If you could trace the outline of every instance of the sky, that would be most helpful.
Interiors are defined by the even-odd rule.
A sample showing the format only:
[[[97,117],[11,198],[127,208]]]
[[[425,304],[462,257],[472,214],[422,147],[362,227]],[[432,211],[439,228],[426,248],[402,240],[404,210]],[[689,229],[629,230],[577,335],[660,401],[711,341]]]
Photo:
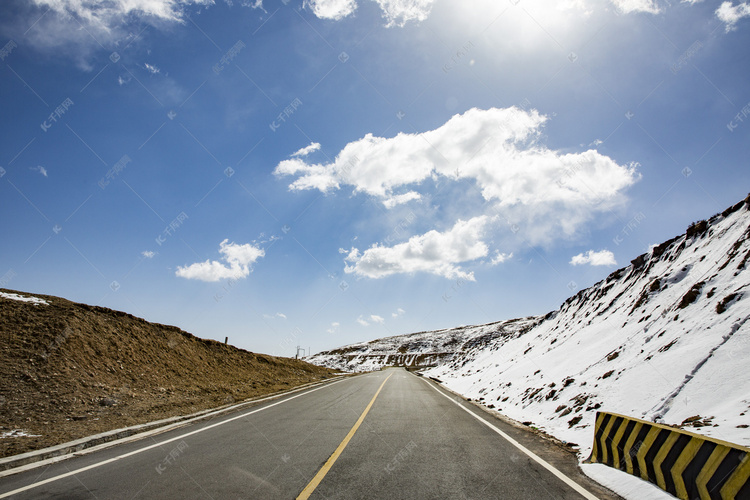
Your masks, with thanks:
[[[298,345],[308,353],[386,336],[544,314],[656,245],[743,199],[750,191],[750,3],[737,1],[585,0],[303,0],[9,0],[0,11],[0,287],[108,307],[257,352],[294,357]]]

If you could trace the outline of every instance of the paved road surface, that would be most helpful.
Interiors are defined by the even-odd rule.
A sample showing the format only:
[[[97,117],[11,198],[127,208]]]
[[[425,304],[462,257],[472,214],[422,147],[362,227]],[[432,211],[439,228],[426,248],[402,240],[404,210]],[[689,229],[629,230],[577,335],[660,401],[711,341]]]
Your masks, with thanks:
[[[0,498],[35,499],[296,499],[304,489],[311,499],[581,499],[582,495],[500,435],[497,428],[589,491],[589,498],[618,498],[578,473],[575,459],[560,449],[523,430],[507,425],[426,380],[401,369],[391,369],[341,380],[147,438],[0,479]]]

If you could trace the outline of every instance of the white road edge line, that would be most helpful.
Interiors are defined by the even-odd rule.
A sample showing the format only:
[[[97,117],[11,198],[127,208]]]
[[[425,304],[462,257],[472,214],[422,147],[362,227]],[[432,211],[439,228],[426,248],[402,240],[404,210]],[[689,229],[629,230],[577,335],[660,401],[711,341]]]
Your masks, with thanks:
[[[345,380],[341,379],[334,382],[323,385],[305,392],[300,393],[282,400],[240,415],[210,425],[142,448],[96,463],[56,476],[4,493],[0,494],[0,499],[6,498],[16,494],[36,488],[40,486],[96,468],[132,456],[177,440],[181,440],[185,438],[245,417],[287,402],[297,398],[336,384]]]
[[[460,408],[498,434],[518,449],[558,478],[581,495],[588,500],[601,500],[595,496],[564,474],[537,455],[516,441],[511,437],[491,423],[477,415],[443,392],[423,378],[426,384]]]

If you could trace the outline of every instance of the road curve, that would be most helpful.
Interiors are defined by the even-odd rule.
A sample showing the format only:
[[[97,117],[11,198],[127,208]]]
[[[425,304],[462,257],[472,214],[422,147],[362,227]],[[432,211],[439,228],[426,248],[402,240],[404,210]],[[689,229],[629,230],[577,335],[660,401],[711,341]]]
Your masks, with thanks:
[[[428,381],[401,369],[391,369],[341,380],[150,437],[0,479],[0,498],[100,499],[292,499],[296,498],[327,499],[544,499],[619,498],[581,474],[573,456],[536,436],[499,420]],[[583,494],[564,481],[574,481]]]

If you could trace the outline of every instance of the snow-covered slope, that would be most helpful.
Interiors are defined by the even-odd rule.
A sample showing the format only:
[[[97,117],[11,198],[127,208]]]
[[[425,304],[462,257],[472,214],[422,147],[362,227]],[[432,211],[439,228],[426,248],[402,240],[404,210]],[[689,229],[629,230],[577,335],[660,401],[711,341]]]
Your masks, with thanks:
[[[385,366],[398,366],[423,367],[438,366],[448,361],[462,359],[465,354],[489,343],[498,338],[519,335],[528,330],[539,321],[541,317],[530,317],[475,326],[455,328],[402,335],[353,344],[307,357],[305,361],[315,364],[345,371],[368,371],[377,370]]]
[[[404,356],[430,352],[436,342],[447,353],[448,336],[459,349],[443,357],[425,374],[439,379],[454,390],[521,422],[528,422],[565,441],[579,443],[584,459],[590,450],[595,411],[601,409],[672,424],[682,424],[694,431],[750,447],[750,287],[750,198],[707,220],[691,225],[686,234],[663,243],[595,285],[568,299],[559,309],[543,317],[396,337],[357,345],[310,359],[334,366],[337,355],[340,368],[377,369],[383,362],[374,362],[372,355],[379,352],[392,354],[394,349]],[[482,342],[469,341],[498,328],[504,332],[486,336]],[[419,348],[412,349],[410,341],[418,339]]]

